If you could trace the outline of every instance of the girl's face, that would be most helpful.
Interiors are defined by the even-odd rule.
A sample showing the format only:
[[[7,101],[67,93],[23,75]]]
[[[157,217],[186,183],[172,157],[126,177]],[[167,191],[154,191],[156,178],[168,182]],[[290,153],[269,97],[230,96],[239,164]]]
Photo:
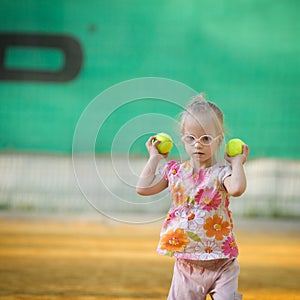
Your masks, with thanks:
[[[216,163],[215,158],[215,152],[219,147],[222,141],[223,137],[222,133],[218,132],[215,123],[204,115],[200,118],[196,118],[192,116],[186,116],[184,125],[183,130],[183,140],[185,145],[185,149],[187,153],[190,157],[194,167],[198,167],[205,168],[209,167]]]

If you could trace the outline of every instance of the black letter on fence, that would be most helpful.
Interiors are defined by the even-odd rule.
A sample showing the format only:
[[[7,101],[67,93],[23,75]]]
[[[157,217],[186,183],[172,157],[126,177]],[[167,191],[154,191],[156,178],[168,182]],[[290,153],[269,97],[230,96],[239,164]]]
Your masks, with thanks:
[[[0,80],[24,81],[65,82],[70,81],[76,77],[79,73],[82,65],[83,57],[83,52],[80,43],[75,38],[64,35],[40,34],[26,34],[2,33],[0,36]],[[30,47],[59,50],[63,53],[64,59],[64,65],[57,71],[47,70],[43,70],[8,68],[5,65],[5,51],[10,47]]]

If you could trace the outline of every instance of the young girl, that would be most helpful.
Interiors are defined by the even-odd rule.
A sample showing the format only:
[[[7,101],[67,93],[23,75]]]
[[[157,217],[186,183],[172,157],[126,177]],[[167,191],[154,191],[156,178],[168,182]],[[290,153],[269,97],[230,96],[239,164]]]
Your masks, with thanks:
[[[168,161],[157,175],[156,172],[159,161],[168,155],[160,155],[156,147],[159,141],[152,144],[153,136],[147,141],[146,146],[149,153],[149,159],[140,176],[136,189],[138,194],[145,195],[152,195],[160,192],[168,187],[172,199],[172,203],[162,228],[157,253],[176,258],[172,282],[168,298],[170,300],[205,300],[208,294],[215,300],[227,300],[242,299],[242,295],[238,293],[238,283],[239,265],[237,261],[238,249],[233,233],[233,224],[229,207],[230,196],[239,196],[246,190],[246,179],[243,166],[248,156],[249,149],[247,145],[243,145],[243,154],[231,157],[225,154],[225,158],[231,165],[217,162],[217,153],[224,138],[223,115],[220,109],[213,103],[205,100],[203,94],[195,97],[182,114],[181,125],[181,137],[190,160],[184,162]]]

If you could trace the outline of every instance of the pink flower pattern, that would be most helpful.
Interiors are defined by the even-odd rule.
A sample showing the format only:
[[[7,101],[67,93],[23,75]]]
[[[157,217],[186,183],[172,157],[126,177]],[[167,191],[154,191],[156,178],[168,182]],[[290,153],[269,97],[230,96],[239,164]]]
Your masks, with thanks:
[[[238,248],[236,243],[234,237],[228,237],[225,241],[222,246],[222,252],[227,256],[229,256],[229,258],[236,257],[238,256]]]
[[[216,210],[220,204],[222,200],[221,194],[220,194],[218,190],[217,190],[212,187],[208,188],[199,190],[195,197],[195,202],[204,210],[210,211],[212,210]]]
[[[207,260],[237,257],[238,253],[238,248],[234,238],[231,213],[229,209],[230,197],[223,186],[224,179],[231,174],[231,170],[229,166],[216,164],[210,168],[200,170],[196,176],[189,162],[183,162],[169,161],[160,170],[161,175],[168,181],[168,186],[172,202],[171,206],[166,217],[160,234],[161,238],[157,250],[159,254],[177,257],[178,258],[200,260]],[[177,247],[172,253],[165,248],[165,238],[168,234],[178,232],[186,239],[183,247]],[[208,220],[214,220],[220,222],[208,222]]]

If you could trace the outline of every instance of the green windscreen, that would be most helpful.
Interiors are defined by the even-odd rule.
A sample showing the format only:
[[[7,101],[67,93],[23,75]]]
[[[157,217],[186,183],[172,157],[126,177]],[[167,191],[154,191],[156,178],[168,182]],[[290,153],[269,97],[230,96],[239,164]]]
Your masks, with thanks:
[[[25,151],[71,153],[74,133],[78,121],[86,108],[96,96],[118,83],[135,78],[148,77],[168,78],[184,84],[198,92],[205,92],[208,99],[216,103],[224,112],[228,138],[239,137],[250,145],[252,157],[300,158],[299,144],[300,60],[299,18],[300,2],[295,0],[280,1],[266,0],[243,1],[239,0],[214,2],[206,0],[192,1],[137,1],[118,1],[26,0],[22,1],[1,1],[0,20],[0,64],[0,150],[5,151]],[[94,116],[104,117],[105,123],[99,130],[100,137],[95,140],[96,153],[110,153],[113,138],[126,123],[142,115],[161,114],[171,117],[164,122],[177,120],[181,109],[190,99],[181,98],[177,105],[165,107],[166,103],[148,100],[127,104],[111,112],[109,103],[104,100],[99,111],[93,111]],[[134,124],[125,131],[132,139],[132,146],[128,148],[125,142],[118,145],[117,149],[120,154],[129,152],[143,155],[146,151],[144,145],[151,127],[151,118],[137,124],[141,127],[145,126],[145,135],[132,138]],[[170,127],[171,136],[179,135],[175,126],[162,124],[161,132]],[[156,123],[152,133],[160,130]],[[106,99],[113,102],[118,99]]]

